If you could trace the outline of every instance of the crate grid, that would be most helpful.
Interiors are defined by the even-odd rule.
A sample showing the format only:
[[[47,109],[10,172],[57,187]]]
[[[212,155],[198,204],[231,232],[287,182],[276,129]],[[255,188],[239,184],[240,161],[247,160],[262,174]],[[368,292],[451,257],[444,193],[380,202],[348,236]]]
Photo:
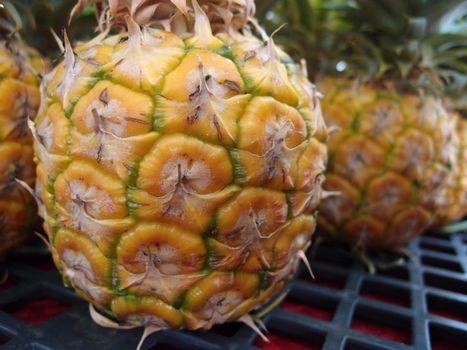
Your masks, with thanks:
[[[303,349],[343,350],[388,349],[403,350],[422,349],[441,350],[462,348],[462,344],[467,344],[467,232],[448,236],[431,233],[412,242],[409,246],[411,259],[403,265],[391,270],[371,275],[341,247],[328,243],[322,244],[315,253],[312,260],[313,271],[317,279],[313,282],[303,268],[289,287],[289,293],[284,303],[265,317],[264,322],[271,332],[269,336],[273,343],[286,341],[299,344]],[[93,323],[88,313],[88,306],[70,290],[63,287],[60,277],[50,264],[47,256],[27,252],[3,261],[3,269],[8,271],[8,279],[0,288],[0,350],[37,349],[59,350],[86,349],[107,350],[114,349],[135,349],[143,330],[120,331],[103,328]],[[145,341],[143,349],[259,349],[267,347],[246,325],[235,323],[216,327],[208,332],[165,331],[151,336]],[[36,310],[47,318],[34,324],[23,321],[23,314]],[[50,304],[57,314],[47,314]]]

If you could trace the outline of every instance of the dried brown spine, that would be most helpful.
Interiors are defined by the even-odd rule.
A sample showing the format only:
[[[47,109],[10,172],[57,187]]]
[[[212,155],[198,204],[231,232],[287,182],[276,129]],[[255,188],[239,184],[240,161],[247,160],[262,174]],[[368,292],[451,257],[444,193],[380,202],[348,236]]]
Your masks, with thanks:
[[[100,23],[100,30],[107,28],[109,23],[113,26],[127,27],[127,18],[131,17],[138,25],[148,25],[152,27],[159,28],[179,34],[195,32],[198,24],[202,22],[201,17],[207,17],[213,33],[237,31],[245,27],[248,22],[253,18],[255,11],[255,4],[253,0],[79,0],[72,11],[71,18],[77,12],[81,11],[89,4],[94,4]]]

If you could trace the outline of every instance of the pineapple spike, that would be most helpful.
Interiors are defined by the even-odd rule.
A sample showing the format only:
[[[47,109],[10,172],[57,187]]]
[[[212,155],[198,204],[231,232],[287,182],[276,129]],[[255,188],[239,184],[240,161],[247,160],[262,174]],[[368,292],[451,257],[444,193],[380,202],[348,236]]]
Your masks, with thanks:
[[[50,243],[49,242],[46,237],[43,236],[43,235],[36,231],[34,231],[34,234],[38,237],[44,242],[47,247],[47,249],[51,252],[52,252],[52,248]]]
[[[50,31],[54,39],[57,44],[61,53],[63,53],[65,52],[65,48],[63,43],[62,41],[57,34],[53,28],[50,28]]]
[[[192,0],[195,15],[195,19],[194,34],[204,40],[212,40],[213,35],[212,30],[209,19],[206,14],[200,6],[197,0]]]
[[[63,44],[64,48],[64,54],[65,70],[69,70],[72,69],[75,64],[75,54],[74,54],[72,46],[70,42],[66,31],[65,30],[63,34],[64,38]]]
[[[17,178],[15,178],[15,181],[27,191],[36,201],[39,205],[39,202],[36,195],[35,195],[34,191],[26,182],[21,180]]]
[[[160,326],[154,325],[150,325],[145,327],[141,338],[137,346],[136,350],[140,350],[141,349],[143,345],[145,340],[152,334],[164,330],[164,328]]]
[[[270,333],[269,332],[264,322],[260,318],[255,315],[256,316],[252,316],[253,318],[253,319],[260,329],[266,333]]]
[[[15,181],[22,187],[27,191],[34,200],[37,206],[37,207],[40,211],[44,211],[46,209],[42,200],[29,185],[25,182],[17,178],[15,178]],[[49,247],[50,249],[50,245],[48,245]]]
[[[135,22],[131,16],[127,16],[126,18],[126,22],[128,30],[128,34],[129,48],[131,50],[138,50],[141,46],[142,38],[143,34],[141,29],[139,25]]]
[[[201,100],[219,100],[211,90],[210,90],[206,80],[207,75],[204,68],[201,57],[197,55],[199,75],[200,81],[200,88],[199,99]],[[218,139],[222,139],[222,131],[224,131],[230,139],[230,140],[235,141],[233,136],[225,125],[225,124],[222,118],[216,118],[216,120],[219,125],[217,128],[218,134]],[[205,102],[206,101],[201,101],[200,104]]]
[[[254,319],[253,318],[250,314],[246,314],[239,319],[240,322],[242,322],[252,329],[252,330],[266,342],[269,343],[270,341],[267,337],[255,323]]]
[[[299,250],[297,253],[298,257],[302,260],[306,267],[309,273],[313,280],[315,280],[316,279],[312,271],[311,266],[305,253],[304,250]]]
[[[254,316],[257,321],[259,320],[262,323],[259,325],[263,324],[263,328],[266,332],[267,330],[262,321],[261,318],[268,314],[281,304],[285,299],[289,293],[291,291],[289,290],[285,290],[277,297],[263,309],[262,309]]]
[[[273,39],[274,35],[280,31],[285,25],[286,24],[283,24],[272,33],[267,40],[267,46],[269,57],[269,61],[278,62],[280,61],[278,55],[278,51]]]
[[[179,9],[182,14],[186,17],[189,15],[188,12],[188,8],[186,0],[171,0],[172,3]]]
[[[95,308],[93,304],[89,303],[89,312],[92,319],[95,323],[102,327],[106,328],[117,329],[121,329],[125,330],[137,328],[139,327],[139,325],[125,324],[121,324],[114,321],[98,312]]]
[[[235,32],[231,30],[231,24],[233,19],[233,15],[231,12],[224,8],[215,4],[213,6],[216,10],[218,15],[223,19],[225,28],[229,35],[234,36],[235,36]]]
[[[67,99],[68,91],[70,87],[73,83],[76,78],[77,72],[75,72],[76,63],[78,59],[74,52],[66,32],[65,30],[63,34],[64,38],[64,69],[65,73],[64,77],[65,77],[61,85],[58,89],[58,93],[63,97],[61,98]]]

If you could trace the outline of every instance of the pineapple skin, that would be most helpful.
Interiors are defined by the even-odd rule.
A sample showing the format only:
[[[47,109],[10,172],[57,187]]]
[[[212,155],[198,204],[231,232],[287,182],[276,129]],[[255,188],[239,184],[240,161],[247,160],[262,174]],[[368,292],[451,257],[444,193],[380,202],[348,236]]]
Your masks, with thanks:
[[[320,207],[319,226],[323,231],[364,251],[378,250],[397,251],[428,228],[454,220],[457,216],[447,210],[453,206],[460,193],[460,188],[455,186],[461,168],[458,156],[460,140],[456,128],[456,119],[445,109],[440,101],[431,97],[422,97],[410,94],[401,94],[390,88],[383,88],[339,78],[325,78],[317,87],[326,94],[322,104],[324,118],[329,127],[334,129],[329,138],[329,161],[324,188],[328,191],[340,192],[340,195],[330,196],[322,201]]]
[[[39,107],[39,79],[38,74],[43,68],[43,63],[38,53],[28,47],[18,39],[14,38],[10,40],[0,40],[0,254],[4,254],[11,248],[19,244],[32,235],[32,226],[36,220],[36,209],[33,197],[15,180],[20,179],[33,188],[35,177],[35,165],[33,161],[33,155],[32,138],[28,128],[28,118],[34,118]]]
[[[130,32],[112,36],[101,35],[90,42],[77,45],[74,54],[68,46],[64,61],[43,79],[42,103],[34,128],[38,180],[35,188],[41,203],[39,210],[50,241],[54,260],[66,283],[101,311],[128,325],[168,328],[208,329],[215,324],[236,320],[264,303],[283,288],[297,270],[300,251],[307,248],[315,228],[315,218],[327,161],[326,145],[327,132],[314,90],[305,73],[280,50],[249,35],[238,34],[233,38],[224,33],[209,37],[183,39],[172,33],[129,24]]]
[[[457,155],[458,167],[452,171],[454,171],[453,181],[451,182],[446,191],[443,204],[439,210],[438,220],[437,222],[438,226],[448,224],[462,219],[467,216],[467,120],[456,113],[453,118],[455,119],[457,127],[456,128],[458,133],[457,144]]]

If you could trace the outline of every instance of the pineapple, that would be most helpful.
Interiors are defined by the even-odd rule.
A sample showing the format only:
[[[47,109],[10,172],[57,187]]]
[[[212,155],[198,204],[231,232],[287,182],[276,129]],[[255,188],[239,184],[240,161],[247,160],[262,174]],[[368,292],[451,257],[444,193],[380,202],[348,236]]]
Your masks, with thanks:
[[[459,136],[457,146],[458,153],[457,154],[459,166],[454,174],[454,179],[445,191],[444,204],[439,211],[438,220],[438,224],[442,225],[454,221],[459,220],[467,216],[467,119],[461,117],[460,114],[456,114],[455,117]],[[454,227],[457,228],[456,224]]]
[[[39,106],[39,76],[43,63],[38,53],[24,43],[18,35],[21,26],[18,13],[10,2],[3,1],[0,10],[1,21],[0,26],[0,255],[15,246],[31,235],[31,229],[35,221],[35,206],[33,198],[16,180],[20,180],[33,187],[35,177],[33,157],[32,141],[27,122],[29,117],[34,118]]]
[[[215,324],[241,319],[248,323],[248,312],[259,307],[280,291],[293,275],[315,228],[315,214],[319,201],[327,157],[324,141],[327,136],[314,86],[307,80],[305,71],[296,64],[257,26],[249,27],[248,22],[254,23],[254,1],[153,1],[110,1],[97,7],[102,32],[92,40],[72,47],[66,38],[64,60],[43,81],[41,110],[32,126],[37,158],[37,179],[36,191],[55,262],[65,281],[100,312],[91,312],[97,320],[112,317],[125,327],[208,329]],[[83,9],[87,1],[80,1],[75,10]],[[109,34],[117,26],[122,29],[119,34]]]
[[[343,239],[362,249],[379,249],[396,251],[435,223],[452,219],[448,213],[442,218],[443,203],[451,204],[446,192],[455,181],[455,174],[460,169],[456,155],[459,140],[456,130],[456,121],[446,110],[440,100],[427,96],[418,96],[414,94],[400,94],[397,90],[364,84],[356,84],[349,80],[332,78],[321,82],[320,87],[326,96],[323,102],[323,112],[329,125],[337,130],[329,139],[329,162],[325,187],[327,191],[340,192],[339,196],[330,196],[321,202],[319,222],[321,228],[334,237]]]
[[[444,4],[440,1],[412,0],[377,1],[363,0],[343,1],[295,0],[277,2],[275,15],[268,16],[275,26],[277,18],[290,22],[290,29],[277,39],[285,44],[289,42],[287,35],[293,36],[300,45],[288,44],[292,49],[307,56],[312,74],[318,79],[318,89],[325,94],[322,106],[325,120],[332,132],[329,141],[329,163],[324,187],[329,193],[320,205],[319,226],[323,231],[340,240],[346,241],[362,254],[370,250],[389,251],[400,251],[404,245],[430,227],[446,224],[463,216],[461,196],[465,198],[467,185],[461,177],[465,167],[460,158],[462,137],[456,129],[456,119],[447,106],[466,109],[461,100],[454,104],[448,97],[467,91],[465,62],[467,37],[464,26],[460,26],[465,9],[455,1]]]

